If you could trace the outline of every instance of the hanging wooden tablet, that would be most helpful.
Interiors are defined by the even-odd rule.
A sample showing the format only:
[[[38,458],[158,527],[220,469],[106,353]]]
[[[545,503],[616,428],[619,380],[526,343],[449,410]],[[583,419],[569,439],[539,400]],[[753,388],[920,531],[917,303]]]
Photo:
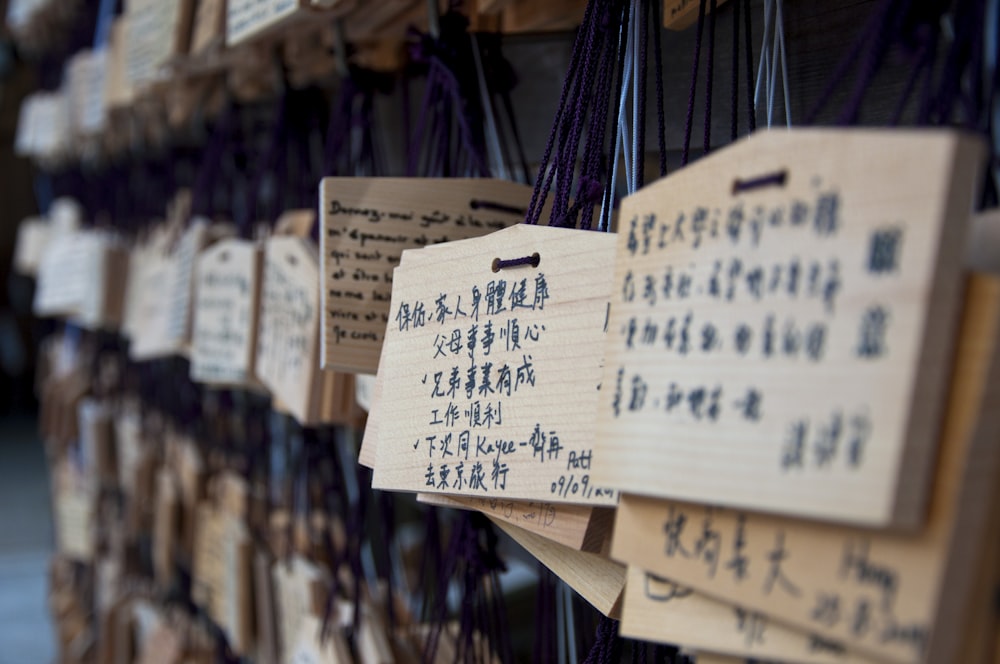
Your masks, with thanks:
[[[321,620],[314,615],[309,615],[304,617],[299,630],[292,639],[289,647],[290,653],[287,658],[281,661],[289,664],[351,664],[354,660],[349,647],[344,637],[335,629],[324,637]]]
[[[255,628],[257,637],[256,646],[256,661],[280,662],[280,646],[277,632],[278,628],[274,588],[271,571],[273,560],[265,545],[257,547],[254,553],[253,563],[254,569],[254,604],[256,613]]]
[[[126,35],[128,31],[127,25],[129,21],[128,15],[121,15],[113,21],[107,44],[107,72],[105,80],[104,97],[105,110],[110,114],[113,110],[130,107],[135,95],[135,90],[126,74]]]
[[[281,662],[293,662],[296,640],[302,629],[316,615],[320,615],[325,610],[326,600],[326,590],[329,583],[329,575],[327,571],[297,554],[289,560],[278,560],[272,567],[272,575],[275,603],[277,611],[278,639],[282,650]]]
[[[172,59],[186,54],[189,46],[193,8],[193,0],[130,0],[126,3],[125,14],[127,18],[124,35],[124,74],[129,86],[139,89],[165,78],[166,73],[164,68]]]
[[[176,479],[170,470],[162,468],[156,473],[156,484],[152,556],[154,577],[159,587],[168,588],[173,578],[174,563],[179,536],[178,528],[180,504]]]
[[[210,226],[204,218],[195,218],[183,231],[167,253],[163,254],[160,244],[153,244],[145,258],[148,262],[139,274],[138,293],[133,295],[135,299],[130,305],[138,304],[136,315],[138,329],[132,331],[133,337],[129,353],[133,360],[140,361],[189,352],[192,324],[194,271],[195,261],[199,253],[213,242],[231,232],[231,228],[218,225]],[[190,197],[185,191],[175,199],[174,218],[185,219]]]
[[[521,224],[486,236],[425,249],[434,260],[433,268],[418,264],[401,266],[395,274],[386,353],[379,373],[383,381],[373,486],[377,488],[596,505],[614,505],[618,495],[591,479],[597,398],[610,287],[614,235]]]
[[[518,527],[491,517],[494,523],[584,598],[596,609],[606,616],[616,619],[620,617],[622,595],[625,583],[626,569],[624,565],[597,554],[574,550]]]
[[[321,198],[323,226],[320,239],[324,285],[323,291],[322,366],[353,373],[375,373],[389,315],[393,273],[404,250],[479,236],[522,222],[532,191],[530,187],[502,180],[442,178],[384,178],[328,177],[321,181]]]
[[[225,39],[226,9],[226,0],[197,0],[193,24],[191,42],[189,51],[192,56],[200,55],[205,51],[221,47]]]
[[[620,631],[622,636],[674,645],[695,651],[706,650],[754,660],[808,664],[867,664],[875,661],[848,651],[843,644],[793,629],[771,619],[765,614],[711,599],[690,589],[647,573],[634,566],[629,566],[625,588]]]
[[[227,0],[226,5],[226,45],[230,47],[253,38],[257,38],[280,31],[308,17],[309,0]]]
[[[105,80],[107,72],[107,52],[104,48],[92,51],[85,49],[75,54],[68,65],[67,72],[69,79],[73,129],[77,136],[92,137],[103,130],[106,122],[106,110],[104,99]]]
[[[997,437],[1000,433],[1000,367],[995,347],[1000,329],[1000,279],[976,275],[969,278],[950,393],[928,521],[917,533],[901,533],[813,523],[780,517],[629,495],[622,496],[616,517],[612,556],[720,599],[764,613],[802,629],[844,643],[851,651],[899,663],[954,661],[964,605],[973,583],[974,557],[980,546],[993,479],[998,471]]]
[[[296,420],[305,425],[317,421],[321,393],[317,351],[319,331],[319,266],[316,246],[310,240],[293,236],[270,238],[265,244],[263,278],[256,359],[258,377]]]
[[[72,314],[72,320],[84,328],[95,330],[117,330],[122,324],[124,309],[125,290],[128,279],[129,256],[124,247],[115,239],[101,232],[90,231],[85,233],[87,241],[79,243],[76,250],[81,253],[85,262],[85,269],[81,275],[83,296]]]
[[[42,256],[53,235],[50,225],[44,217],[30,217],[23,220],[19,223],[13,259],[13,268],[17,273],[33,276],[37,275]]]
[[[95,245],[98,241],[95,235],[82,232],[60,233],[48,244],[40,262],[33,306],[33,312],[38,316],[69,316],[78,312],[87,295],[88,272],[92,265],[91,257],[97,249]]]
[[[191,377],[194,381],[218,385],[249,386],[256,382],[255,367],[262,253],[257,243],[236,239],[228,239],[215,244],[198,257],[195,270],[195,299],[193,321],[191,365]]]
[[[54,519],[56,547],[61,555],[83,563],[91,562],[95,552],[96,512],[97,495],[95,483],[68,462],[61,462],[53,468]]]
[[[923,520],[952,350],[969,207],[980,169],[982,145],[970,136],[941,131],[796,130],[756,134],[624,199],[614,287],[600,415],[598,452],[613,451],[615,461],[595,468],[595,481],[639,493],[862,524],[914,527]]]
[[[480,511],[494,519],[514,525],[563,545],[571,549],[593,553],[604,553],[609,546],[614,517],[614,509],[546,502],[518,501],[495,498],[479,498],[417,493],[418,502],[450,508]]]

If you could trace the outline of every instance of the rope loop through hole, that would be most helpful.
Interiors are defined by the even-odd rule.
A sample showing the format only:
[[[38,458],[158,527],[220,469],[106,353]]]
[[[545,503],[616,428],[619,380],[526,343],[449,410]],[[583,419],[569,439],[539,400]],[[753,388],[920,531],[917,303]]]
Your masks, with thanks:
[[[536,251],[533,255],[507,260],[503,260],[498,257],[493,260],[492,265],[492,271],[495,273],[504,269],[529,265],[532,267],[538,267],[540,263],[540,254]]]

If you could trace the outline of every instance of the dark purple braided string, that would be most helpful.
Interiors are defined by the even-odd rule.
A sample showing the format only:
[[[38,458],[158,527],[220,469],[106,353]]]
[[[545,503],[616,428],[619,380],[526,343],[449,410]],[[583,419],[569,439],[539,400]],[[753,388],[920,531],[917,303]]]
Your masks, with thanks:
[[[685,135],[681,158],[681,165],[686,166],[689,161],[690,147],[697,83],[706,6],[706,0],[700,0],[696,32],[696,37],[689,92],[685,121]]]
[[[567,106],[567,100],[582,59],[582,46],[594,14],[595,8],[599,0],[591,0],[587,5],[582,23],[576,34],[566,79],[562,88],[552,131],[548,137],[539,166],[535,186],[527,210],[524,223],[537,225],[555,173],[555,167],[550,168],[552,154],[557,135],[555,128],[559,127]]]

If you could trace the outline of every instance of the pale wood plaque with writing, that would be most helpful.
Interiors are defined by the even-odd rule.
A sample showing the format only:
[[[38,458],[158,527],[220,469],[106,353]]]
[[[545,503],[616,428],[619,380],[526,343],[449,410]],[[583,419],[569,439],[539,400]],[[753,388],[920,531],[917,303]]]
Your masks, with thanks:
[[[194,319],[192,337],[191,376],[193,380],[215,384],[242,385],[254,381],[254,362],[256,358],[257,316],[259,301],[262,253],[256,243],[229,238],[212,246],[198,257],[196,266]]]
[[[260,379],[300,423],[306,424],[315,421],[320,406],[319,369],[316,359],[319,330],[319,265],[316,247],[310,240],[292,236],[272,238],[266,242],[257,349],[257,372]]]
[[[322,219],[321,248],[324,280],[323,297],[322,367],[358,373],[375,373],[389,315],[393,269],[399,264],[403,250],[481,236],[523,221],[532,192],[531,187],[501,180],[440,178],[351,178],[324,178],[321,184]]]
[[[278,29],[292,21],[303,16],[308,7],[308,0],[227,0],[226,5],[226,44],[230,46]]]
[[[1000,365],[995,348],[1000,334],[1000,280],[976,275],[969,280],[939,459],[927,524],[916,533],[900,533],[808,522],[787,518],[623,494],[616,517],[612,556],[720,599],[765,613],[804,630],[838,641],[861,653],[899,663],[959,661],[956,656],[964,610],[971,588],[1000,459]]]
[[[633,565],[628,567],[622,612],[621,633],[625,637],[671,644],[698,651],[705,650],[764,661],[791,662],[798,664],[866,664],[876,661],[848,651],[842,643],[797,630],[775,621],[765,614],[715,600],[672,582],[647,573]]]
[[[592,480],[594,430],[610,285],[610,267],[615,239],[611,234],[521,224],[480,238],[458,241],[422,250],[432,253],[435,267],[402,265],[395,273],[385,359],[379,371],[383,378],[373,483],[376,488],[613,506],[618,494]],[[524,258],[528,263],[503,267],[497,262]]]
[[[983,148],[973,137],[945,131],[796,130],[759,134],[718,152],[623,200],[597,447],[608,462],[594,468],[600,482],[636,493],[863,524],[914,527],[923,520],[951,358],[970,206]]]

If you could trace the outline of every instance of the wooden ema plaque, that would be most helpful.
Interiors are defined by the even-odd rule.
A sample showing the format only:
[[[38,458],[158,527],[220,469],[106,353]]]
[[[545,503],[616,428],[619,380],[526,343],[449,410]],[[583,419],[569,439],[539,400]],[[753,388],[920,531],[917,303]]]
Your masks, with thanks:
[[[257,350],[257,375],[287,410],[303,425],[317,421],[320,407],[320,371],[316,360],[319,331],[319,264],[315,245],[309,240],[292,236],[272,237],[265,245],[264,268]]]
[[[288,26],[290,23],[308,16],[309,0],[228,0],[226,4],[226,45],[231,46],[267,34]]]
[[[949,399],[941,435],[942,444],[927,523],[918,532],[892,532],[808,522],[787,518],[630,495],[622,496],[616,517],[612,556],[715,598],[761,612],[801,629],[845,644],[851,650],[887,661],[905,663],[955,661],[965,604],[974,582],[975,556],[980,549],[998,465],[1000,426],[1000,366],[995,347],[1000,334],[1000,280],[977,275],[969,279]]]
[[[373,482],[374,488],[593,505],[614,505],[618,494],[591,480],[598,385],[610,286],[609,273],[615,239],[608,234],[520,224],[482,237],[416,250],[428,254],[397,269],[393,284],[391,317],[380,375],[383,379]],[[504,266],[503,261],[525,258],[526,264]]]
[[[923,520],[952,350],[971,194],[979,178],[981,145],[971,137],[944,131],[797,130],[755,134],[623,200],[600,414],[598,451],[612,462],[595,466],[595,480],[636,493],[875,526],[917,527]]]
[[[597,508],[588,506],[527,501],[517,501],[494,498],[479,498],[417,493],[418,502],[449,508],[479,511],[496,520],[511,524],[572,549],[592,553],[604,553],[609,546],[615,511],[610,508]]]
[[[221,241],[203,252],[197,259],[195,281],[195,298],[191,362],[191,379],[199,382],[227,385],[246,385],[255,382],[254,364],[256,357],[256,345],[262,259],[262,253],[256,243],[234,239]]]
[[[491,520],[501,529],[605,616],[620,619],[622,595],[625,583],[626,567],[601,555],[571,549],[534,533],[491,516]]]
[[[849,651],[842,643],[797,630],[772,620],[763,613],[718,601],[672,582],[647,573],[634,566],[629,566],[625,585],[620,632],[625,637],[671,644],[699,652],[703,650],[762,661],[793,662],[800,664],[867,664],[876,661]]]
[[[321,366],[354,373],[376,373],[379,356],[389,318],[393,272],[405,250],[480,236],[522,222],[533,190],[527,186],[501,180],[441,178],[348,178],[323,178],[321,185],[322,218],[321,249],[324,280]]]

